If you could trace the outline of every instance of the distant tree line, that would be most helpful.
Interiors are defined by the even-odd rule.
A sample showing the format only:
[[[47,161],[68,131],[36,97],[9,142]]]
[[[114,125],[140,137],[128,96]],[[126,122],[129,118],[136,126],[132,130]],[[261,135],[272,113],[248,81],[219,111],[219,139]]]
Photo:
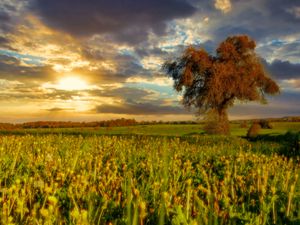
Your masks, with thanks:
[[[121,119],[105,120],[101,121],[85,122],[61,121],[39,121],[22,123],[18,124],[8,123],[0,123],[0,130],[24,129],[33,128],[72,128],[95,127],[114,127],[127,126],[144,125],[167,124],[173,125],[196,124],[203,123],[203,121],[160,121],[162,120],[157,121],[153,120],[154,121],[136,121],[135,119],[131,119],[119,118]],[[259,123],[263,129],[268,123],[275,122],[300,122],[300,117],[286,117],[282,118],[272,118],[260,120],[261,119],[243,120],[235,120],[230,123],[236,123],[241,124],[241,127],[247,127],[249,123]]]
[[[29,122],[21,124],[22,129],[23,128],[66,128],[87,127],[106,127],[125,126],[129,126],[136,125],[137,121],[134,119],[130,119],[120,118],[122,119],[107,120],[103,121],[83,122],[62,121],[45,121]]]
[[[101,121],[85,122],[62,121],[39,121],[22,123],[18,124],[6,123],[0,123],[0,129],[3,130],[19,129],[40,128],[72,128],[95,127],[116,127],[129,126],[142,125],[165,124],[195,124],[198,122],[194,121],[141,121],[139,122],[134,119],[130,119],[120,118],[121,119],[105,120]]]
[[[70,128],[91,127],[105,127],[126,126],[130,126],[138,124],[138,122],[134,119],[128,119],[120,118],[122,119],[106,120],[102,121],[84,122],[64,121],[41,121],[29,122],[18,124],[4,123],[0,123],[0,129],[16,129],[25,128],[23,129],[32,128]]]
[[[238,123],[242,124],[250,122],[251,123],[261,123],[262,127],[264,127],[264,124],[262,123],[269,122],[300,122],[300,116],[289,116],[291,117],[276,118],[272,118],[256,119],[240,120],[235,120],[230,122],[234,123]]]
[[[177,125],[192,124],[199,124],[199,122],[195,121],[160,121],[162,120],[158,121],[152,120],[154,121],[142,121],[138,122],[138,125],[148,125],[163,124]]]

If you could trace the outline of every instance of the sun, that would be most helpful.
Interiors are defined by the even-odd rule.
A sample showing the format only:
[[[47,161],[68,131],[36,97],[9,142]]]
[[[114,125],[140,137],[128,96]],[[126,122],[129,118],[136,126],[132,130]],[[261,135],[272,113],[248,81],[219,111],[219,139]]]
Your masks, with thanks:
[[[79,77],[71,76],[67,77],[65,77],[60,79],[56,86],[57,89],[66,90],[70,91],[71,90],[83,90],[88,89],[89,86],[88,85],[84,80]]]

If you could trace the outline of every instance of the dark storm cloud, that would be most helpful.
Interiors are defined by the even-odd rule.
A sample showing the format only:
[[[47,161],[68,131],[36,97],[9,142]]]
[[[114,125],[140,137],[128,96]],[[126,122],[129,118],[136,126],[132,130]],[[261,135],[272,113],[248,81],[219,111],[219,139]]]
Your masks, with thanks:
[[[300,64],[294,64],[288,61],[284,61],[276,59],[270,63],[269,63],[264,60],[263,59],[263,63],[267,69],[271,74],[271,76],[275,78],[275,79],[284,80],[299,78],[300,78]]]
[[[299,1],[291,0],[283,0],[285,1],[279,0],[268,0],[266,4],[266,8],[269,9],[270,15],[272,18],[276,18],[284,20],[293,24],[294,23],[298,23],[298,25],[300,21],[300,17],[294,13],[295,6],[296,7],[300,7],[300,3]]]
[[[219,21],[218,25],[214,28],[212,32],[215,38],[220,41],[228,36],[240,34],[246,34],[257,40],[267,36],[271,33],[275,32],[278,28],[270,28],[274,26],[273,25],[269,17],[264,14],[270,9],[261,10],[261,6],[258,8],[246,8],[241,10],[241,11],[233,9],[230,13],[224,15],[219,17]],[[245,4],[243,3],[237,2],[236,4]]]
[[[11,23],[10,25],[11,19],[8,13],[6,12],[1,10],[1,7],[0,9],[0,22],[1,20],[0,27],[0,31],[7,32],[11,27]]]
[[[123,114],[142,115],[153,115],[172,114],[188,114],[188,112],[181,107],[173,106],[167,106],[155,104],[153,104],[150,102],[141,103],[133,101],[128,101],[126,102],[118,105],[114,105],[104,104],[96,107],[96,112],[101,113]]]
[[[12,57],[4,55],[0,55],[0,79],[13,80],[23,81],[28,80],[49,80],[50,77],[53,72],[50,66],[24,66],[19,59]]]
[[[109,1],[101,0],[62,0],[58,1],[48,0],[32,0],[31,8],[38,13],[44,22],[50,26],[64,31],[76,36],[89,36],[95,34],[112,34],[117,40],[135,43],[144,40],[149,29],[158,34],[164,33],[165,29],[165,23],[170,20],[189,16],[195,12],[195,8],[189,4],[186,0],[126,0],[113,0]]]
[[[215,26],[210,28],[210,29],[216,40],[221,40],[228,36],[239,34],[247,34],[254,38],[258,41],[267,38],[275,38],[284,35],[295,34],[296,27],[300,27],[300,17],[297,17],[293,11],[296,7],[300,7],[300,1],[290,0],[285,1],[279,0],[254,0],[250,1],[232,1],[232,9],[229,13],[225,14],[218,12],[211,11],[213,17],[217,18]]]

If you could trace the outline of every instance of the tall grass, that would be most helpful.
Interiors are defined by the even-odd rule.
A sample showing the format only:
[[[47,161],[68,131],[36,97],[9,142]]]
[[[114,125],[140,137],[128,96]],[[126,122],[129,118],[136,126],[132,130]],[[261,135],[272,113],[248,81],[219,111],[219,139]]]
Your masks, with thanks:
[[[259,152],[259,146],[238,138],[226,137],[190,137],[183,139],[175,138],[131,137],[88,137],[56,135],[36,136],[0,136],[0,212],[1,224],[126,224],[130,225],[161,224],[258,224],[291,224],[300,220],[299,164],[296,160],[274,154],[266,155]],[[277,144],[264,144],[264,148],[277,149]]]

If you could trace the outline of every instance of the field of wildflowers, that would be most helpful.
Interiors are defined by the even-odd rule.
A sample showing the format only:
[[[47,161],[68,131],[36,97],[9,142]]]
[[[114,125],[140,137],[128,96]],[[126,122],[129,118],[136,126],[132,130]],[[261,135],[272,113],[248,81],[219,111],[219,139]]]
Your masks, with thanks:
[[[47,135],[0,136],[0,224],[128,224],[132,225],[159,224],[189,225],[204,224],[300,224],[300,183],[298,178],[300,171],[299,157],[288,158],[275,153],[280,146],[273,142],[253,143],[239,137],[216,137],[204,136],[180,138],[176,137],[118,136],[79,136],[52,134]]]

